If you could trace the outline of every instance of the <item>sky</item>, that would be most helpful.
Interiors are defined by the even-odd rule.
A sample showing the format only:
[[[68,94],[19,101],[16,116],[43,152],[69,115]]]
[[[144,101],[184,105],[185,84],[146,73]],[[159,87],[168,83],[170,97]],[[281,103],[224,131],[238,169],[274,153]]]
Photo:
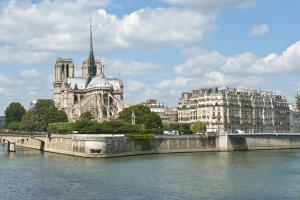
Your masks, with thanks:
[[[89,42],[89,23],[92,18],[95,57],[101,60],[105,67],[105,73],[107,77],[119,77],[123,80],[125,87],[125,101],[129,104],[141,103],[150,98],[154,98],[170,106],[176,106],[182,92],[197,89],[211,87],[222,87],[253,88],[259,90],[270,90],[287,97],[289,102],[293,103],[300,88],[300,28],[299,24],[300,14],[300,1],[290,0],[283,1],[263,0],[104,0],[9,0],[0,0],[0,116],[12,101],[19,102],[28,109],[31,101],[42,98],[53,98],[54,65],[57,58],[72,58],[75,64],[75,74],[79,77],[82,61],[88,56]]]

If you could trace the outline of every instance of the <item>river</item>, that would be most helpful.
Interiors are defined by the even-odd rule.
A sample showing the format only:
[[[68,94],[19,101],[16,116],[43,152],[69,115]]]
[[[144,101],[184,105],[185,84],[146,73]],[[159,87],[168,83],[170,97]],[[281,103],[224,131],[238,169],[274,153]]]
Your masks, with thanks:
[[[0,145],[0,200],[65,200],[128,199],[164,199],[168,200],[173,199],[265,199],[300,199],[300,150],[264,151],[232,152],[212,152],[151,155],[103,159],[90,159],[47,153],[42,153],[36,150],[17,148],[17,153],[6,153],[6,146]]]

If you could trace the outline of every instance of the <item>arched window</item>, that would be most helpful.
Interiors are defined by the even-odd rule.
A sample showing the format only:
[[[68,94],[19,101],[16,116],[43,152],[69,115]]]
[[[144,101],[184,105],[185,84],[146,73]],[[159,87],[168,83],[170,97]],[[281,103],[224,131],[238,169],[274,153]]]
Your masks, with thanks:
[[[77,95],[74,95],[74,103],[75,105],[78,101],[78,99]]]
[[[109,104],[112,105],[113,105],[113,101],[114,101],[112,97],[109,97],[109,101],[110,99]]]
[[[65,66],[66,65],[62,64],[61,69],[61,73],[62,81],[65,77]]]
[[[66,68],[66,77],[69,77],[69,65],[67,63]]]
[[[108,105],[108,97],[109,99],[108,94],[104,94],[103,97],[103,99],[104,105]]]
[[[107,109],[104,107],[102,110],[102,115],[104,118],[107,117]]]

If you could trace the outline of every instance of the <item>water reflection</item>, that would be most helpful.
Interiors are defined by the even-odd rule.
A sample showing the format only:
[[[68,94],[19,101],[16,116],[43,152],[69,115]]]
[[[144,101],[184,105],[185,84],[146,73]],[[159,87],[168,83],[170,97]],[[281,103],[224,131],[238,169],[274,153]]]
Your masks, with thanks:
[[[298,187],[300,180],[299,168],[300,164],[300,150],[271,151],[235,152],[211,152],[139,156],[105,159],[88,159],[49,153],[42,153],[37,150],[18,148],[16,153],[7,153],[6,146],[0,145],[0,187],[1,199],[107,199],[300,199],[300,191]]]

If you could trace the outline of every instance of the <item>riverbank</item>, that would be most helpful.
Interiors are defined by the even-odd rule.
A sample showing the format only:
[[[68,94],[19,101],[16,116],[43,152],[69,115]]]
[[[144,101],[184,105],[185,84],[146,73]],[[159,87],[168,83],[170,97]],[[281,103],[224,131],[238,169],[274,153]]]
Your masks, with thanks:
[[[300,148],[300,134],[277,134],[265,133],[263,134],[240,134],[230,135],[208,136],[189,135],[179,136],[155,136],[154,138],[146,139],[134,139],[126,137],[123,135],[82,135],[78,134],[66,135],[51,135],[51,137],[45,137],[44,140],[38,140],[34,138],[25,138],[21,139],[16,142],[16,146],[43,150],[43,151],[63,154],[75,156],[94,158],[98,158],[115,157],[137,155],[149,154],[172,153],[196,152],[241,151],[249,150],[278,149],[285,149]]]

